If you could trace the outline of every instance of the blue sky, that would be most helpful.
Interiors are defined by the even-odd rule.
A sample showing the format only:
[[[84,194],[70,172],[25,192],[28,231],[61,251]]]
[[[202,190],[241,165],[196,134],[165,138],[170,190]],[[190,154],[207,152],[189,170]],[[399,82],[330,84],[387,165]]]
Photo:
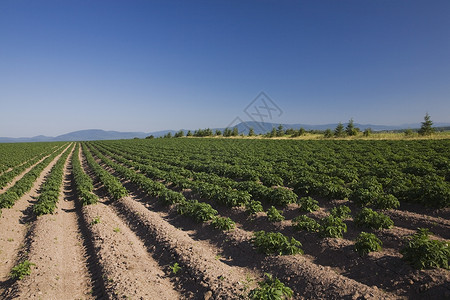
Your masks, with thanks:
[[[232,0],[186,1],[46,1],[2,0],[0,4],[0,101],[1,105],[0,136],[32,136],[40,134],[53,136],[77,130],[95,128],[108,130],[148,132],[165,129],[226,127],[236,116],[246,120],[243,110],[263,90],[284,112],[272,120],[277,123],[327,124],[352,119],[359,123],[396,125],[421,122],[427,111],[435,122],[450,122],[450,1],[379,0],[305,1]]]

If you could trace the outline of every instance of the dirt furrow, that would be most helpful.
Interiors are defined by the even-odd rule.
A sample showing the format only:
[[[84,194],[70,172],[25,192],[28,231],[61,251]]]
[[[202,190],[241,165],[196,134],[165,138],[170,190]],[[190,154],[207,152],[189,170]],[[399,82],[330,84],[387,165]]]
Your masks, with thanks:
[[[295,263],[285,267],[284,269],[278,269],[275,264],[265,262],[268,258],[262,255],[258,255],[251,245],[250,239],[252,233],[238,228],[231,232],[223,233],[219,233],[214,236],[209,234],[206,239],[218,242],[218,247],[223,249],[226,248],[231,251],[223,251],[231,259],[228,263],[235,267],[240,266],[246,268],[254,268],[271,273],[285,280],[292,289],[300,295],[306,294],[308,298],[320,298],[324,295],[328,294],[337,297],[350,297],[363,293],[367,298],[375,299],[388,298],[393,296],[356,281],[345,276],[329,272],[330,268],[317,265],[310,260],[301,256],[296,256]],[[320,288],[310,289],[300,283],[306,280],[311,280],[317,284]],[[190,223],[190,221],[185,221],[185,217],[175,216],[176,219],[183,219],[182,224]],[[321,282],[329,282],[330,280],[334,283],[331,288],[326,284],[320,285]],[[205,240],[201,233],[197,234],[193,233],[195,237]],[[110,172],[119,177],[110,168],[103,166]],[[154,226],[148,226],[148,230],[152,230]],[[129,219],[132,213],[128,213]],[[315,281],[317,279],[321,279],[320,282]],[[123,184],[127,183],[122,179]],[[124,198],[119,202],[124,202]],[[143,226],[141,222],[139,227]],[[278,258],[281,260],[286,258]],[[300,272],[295,270],[302,270]]]
[[[32,225],[33,217],[31,209],[33,204],[37,201],[35,199],[39,192],[39,188],[47,175],[60,156],[60,154],[42,171],[40,176],[35,182],[31,190],[21,197],[11,209],[2,209],[2,215],[0,219],[0,246],[0,284],[1,294],[8,293],[7,289],[10,289],[11,283],[9,279],[9,274],[11,269],[18,260],[19,253],[25,251],[25,242],[27,234]]]
[[[110,297],[114,299],[120,298],[143,299],[178,299],[180,296],[175,290],[172,284],[165,274],[151,256],[147,253],[146,249],[142,243],[133,233],[109,207],[103,203],[99,203],[95,205],[86,206],[82,208],[84,222],[89,224],[88,227],[91,232],[93,238],[93,242],[98,260],[103,272],[106,291]]]
[[[184,287],[190,285],[194,285],[190,289],[194,294],[194,298],[202,298],[202,295],[210,295],[215,298],[228,299],[245,295],[250,287],[245,285],[248,278],[257,279],[261,279],[261,275],[249,268],[233,266],[228,265],[226,260],[220,256],[221,250],[206,242],[194,240],[188,233],[177,228],[170,224],[157,213],[149,210],[141,203],[134,200],[130,197],[125,197],[113,203],[122,216],[146,243],[153,255],[159,258],[160,261],[167,264],[179,263],[182,267],[183,271],[181,275],[185,277]]]
[[[22,298],[67,299],[92,299],[92,287],[83,246],[83,240],[77,222],[77,216],[73,194],[71,187],[70,171],[67,167],[69,159],[66,162],[63,187],[59,200],[57,209],[54,215],[44,215],[37,218],[30,234],[30,247],[28,258],[35,265],[31,274],[18,282],[18,295]]]

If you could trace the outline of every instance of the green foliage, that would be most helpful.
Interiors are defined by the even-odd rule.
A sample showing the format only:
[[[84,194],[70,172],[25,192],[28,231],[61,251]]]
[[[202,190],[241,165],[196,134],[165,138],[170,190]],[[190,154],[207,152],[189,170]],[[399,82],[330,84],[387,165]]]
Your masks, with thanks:
[[[278,210],[273,206],[272,206],[268,209],[267,214],[267,216],[270,222],[277,222],[282,221],[286,218],[282,215],[282,211]]]
[[[354,219],[355,224],[360,227],[364,227],[378,230],[381,229],[387,229],[391,228],[394,224],[390,217],[382,213],[378,213],[369,208],[363,208]]]
[[[333,133],[331,129],[327,128],[329,129],[326,129],[324,132],[324,136],[325,138],[329,138],[333,137]]]
[[[363,133],[364,138],[365,137],[370,137],[368,136],[372,135],[372,129],[370,128],[366,128]]]
[[[348,206],[344,205],[339,205],[341,206],[333,207],[330,211],[330,215],[331,215],[338,218],[345,219],[350,218],[351,216],[351,210]]]
[[[312,197],[306,196],[308,197],[303,197],[298,200],[297,202],[300,206],[300,211],[305,212],[311,212],[316,211],[320,208],[318,204],[318,201],[312,198]]]
[[[220,217],[216,216],[212,218],[212,220],[211,224],[212,224],[214,228],[225,231],[233,230],[235,227],[235,222],[231,219],[228,217]]]
[[[27,260],[26,260],[13,267],[10,274],[11,279],[16,280],[20,280],[27,276],[31,274],[31,266],[32,266],[36,265]]]
[[[271,277],[273,276],[265,272],[265,280],[261,282],[258,282],[259,287],[251,290],[248,296],[251,299],[257,300],[262,299],[278,300],[287,299],[291,299],[293,296],[293,292],[290,288],[286,286],[278,279]]]
[[[319,230],[319,234],[323,237],[328,237],[341,238],[343,237],[343,233],[347,232],[347,226],[341,219],[331,215],[321,219],[319,223],[320,225]]]
[[[348,136],[354,136],[358,134],[359,129],[354,127],[354,123],[353,119],[350,119],[346,127],[345,131]]]
[[[285,206],[291,203],[295,203],[297,200],[297,195],[292,191],[288,189],[281,187],[279,187],[272,190],[269,196],[270,197],[270,201],[271,203],[276,205]]]
[[[252,241],[255,247],[260,251],[268,255],[272,254],[275,255],[283,255],[304,254],[300,247],[302,246],[301,243],[293,238],[289,239],[280,232],[272,232],[258,231],[253,234]]]
[[[300,230],[305,230],[309,232],[318,232],[320,227],[319,223],[313,219],[304,215],[301,215],[293,219],[294,225],[293,225],[295,229]]]
[[[340,122],[339,122],[334,131],[334,136],[337,137],[344,137],[345,135],[344,127],[342,123]]]
[[[211,205],[207,203],[199,202],[196,200],[186,200],[178,204],[178,213],[192,217],[196,222],[205,222],[209,220],[213,219],[213,217],[217,215],[217,211],[211,207]]]
[[[252,200],[245,204],[245,206],[246,210],[249,215],[253,215],[257,213],[257,212],[261,212],[264,211],[263,207],[261,202],[256,200]]]
[[[100,216],[96,216],[91,222],[91,225],[99,224],[101,221]]]
[[[382,242],[372,233],[361,232],[357,238],[354,247],[356,252],[360,254],[362,256],[366,255],[370,252],[376,251],[380,251],[382,248]]]
[[[173,265],[169,265],[169,267],[171,270],[172,274],[176,275],[179,271],[181,271],[182,268],[181,267],[176,261]]]
[[[56,208],[59,199],[60,191],[63,180],[64,166],[68,156],[73,148],[73,146],[67,149],[60,157],[54,166],[53,166],[41,187],[40,194],[37,199],[37,203],[33,207],[33,212],[38,216],[45,214],[50,214],[54,212]]]
[[[414,267],[418,269],[431,268],[442,268],[449,269],[450,250],[449,241],[430,240],[429,235],[430,234],[429,229],[419,228],[417,232],[408,238],[407,243],[403,249],[399,252],[403,255],[403,259],[409,263]]]
[[[433,123],[428,113],[427,112],[424,118],[424,123],[423,121],[421,127],[418,132],[420,136],[427,136],[432,135],[435,131],[436,130],[432,127]]]

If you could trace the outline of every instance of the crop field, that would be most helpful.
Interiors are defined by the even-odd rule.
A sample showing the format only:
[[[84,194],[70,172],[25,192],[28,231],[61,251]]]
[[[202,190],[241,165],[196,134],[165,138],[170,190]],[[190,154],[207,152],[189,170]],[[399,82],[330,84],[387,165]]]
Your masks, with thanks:
[[[450,299],[450,140],[277,140],[214,138],[159,139],[15,144],[0,144],[0,299],[256,299]]]

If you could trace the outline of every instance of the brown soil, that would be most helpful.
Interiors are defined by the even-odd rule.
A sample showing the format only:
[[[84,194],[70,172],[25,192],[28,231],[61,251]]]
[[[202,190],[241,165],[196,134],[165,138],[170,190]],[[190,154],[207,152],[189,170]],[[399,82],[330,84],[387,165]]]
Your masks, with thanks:
[[[34,218],[30,209],[46,174],[57,158],[43,172],[30,193],[21,198],[12,209],[4,209],[0,222],[1,294],[3,298],[64,299],[232,299],[243,298],[263,277],[264,272],[273,274],[293,290],[295,299],[381,299],[428,298],[437,299],[450,298],[450,272],[446,270],[414,270],[402,260],[398,250],[404,244],[404,238],[414,232],[417,227],[430,227],[436,238],[448,239],[450,226],[445,210],[434,213],[413,206],[388,212],[396,226],[390,230],[373,231],[383,242],[383,250],[361,258],[353,249],[354,241],[361,229],[356,227],[351,219],[345,221],[349,229],[343,239],[321,238],[316,234],[295,231],[292,226],[292,218],[300,214],[296,205],[291,205],[283,210],[286,221],[270,223],[265,213],[258,213],[255,218],[248,218],[243,208],[228,208],[212,203],[219,213],[236,221],[237,229],[227,232],[218,231],[207,223],[199,224],[184,216],[178,215],[174,206],[166,207],[156,199],[146,195],[134,185],[122,179],[122,183],[130,191],[130,195],[114,202],[110,199],[102,185],[91,172],[80,153],[74,153],[81,156],[82,165],[95,182],[95,192],[100,198],[99,204],[81,207],[75,194],[70,163],[66,165],[64,185],[56,214]],[[305,255],[283,256],[268,256],[260,253],[252,246],[251,237],[256,230],[277,231],[301,241]],[[25,257],[35,264],[30,275],[19,281],[13,282],[7,278],[11,267]],[[350,205],[344,201],[327,202],[320,200],[321,211],[307,214],[316,219],[325,216],[331,207],[343,203]],[[176,263],[182,268],[176,273],[171,269]],[[186,197],[195,197],[192,192],[184,191]],[[351,206],[353,213],[359,209]],[[111,169],[105,168],[119,178]]]
[[[32,227],[29,238],[30,246],[28,260],[35,264],[31,274],[22,280],[17,282],[17,293],[21,298],[64,299],[92,299],[92,287],[87,265],[87,259],[78,223],[74,199],[71,189],[71,183],[70,172],[67,168],[68,160],[66,164],[64,185],[60,196],[58,207],[54,215],[44,215],[37,218]]]
[[[43,171],[34,184],[31,190],[19,199],[11,209],[2,209],[2,215],[0,219],[0,242],[0,296],[12,293],[12,283],[9,279],[9,274],[11,269],[20,259],[22,254],[27,251],[26,246],[27,236],[30,233],[33,226],[33,218],[31,208],[39,192],[39,188],[44,181],[46,176],[49,172],[60,156],[59,154]]]

